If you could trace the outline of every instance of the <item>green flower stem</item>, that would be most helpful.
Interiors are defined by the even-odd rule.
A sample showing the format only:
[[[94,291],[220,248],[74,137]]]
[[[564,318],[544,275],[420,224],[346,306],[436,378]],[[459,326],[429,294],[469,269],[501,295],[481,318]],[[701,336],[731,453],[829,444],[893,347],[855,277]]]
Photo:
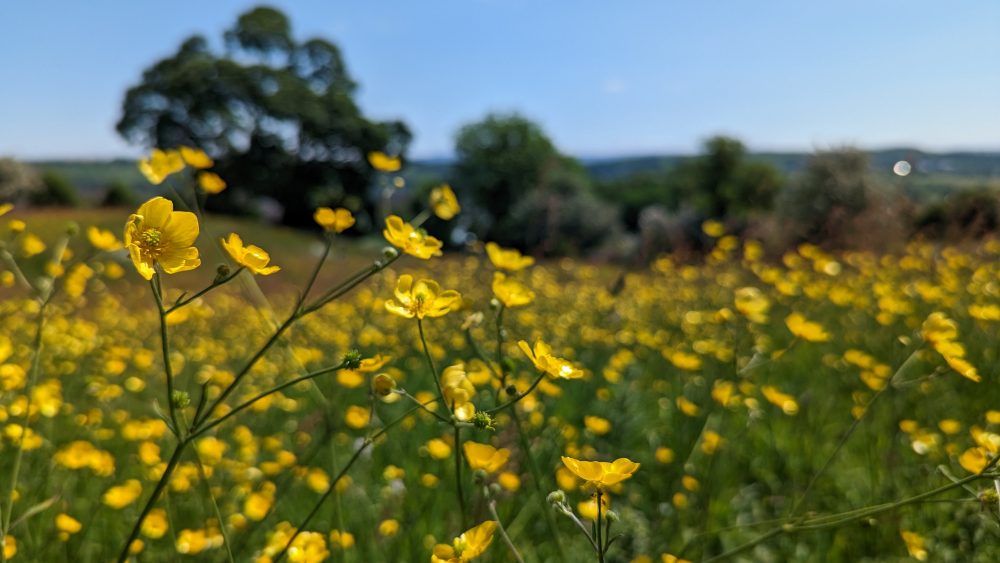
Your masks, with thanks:
[[[270,395],[302,382],[310,380],[323,375],[344,369],[346,364],[342,363],[335,366],[329,367],[314,371],[293,379],[260,393],[238,405],[225,414],[201,427],[193,431],[189,435],[193,438],[199,436],[247,408],[251,406],[258,401]]]
[[[134,540],[138,537],[142,524],[155,504],[156,500],[163,491],[169,481],[171,475],[178,464],[184,451],[190,443],[190,439],[180,439],[164,471],[156,485],[153,492],[145,504],[128,537],[119,555],[118,563],[125,563],[129,556],[129,549]]]
[[[793,518],[806,499],[818,480],[832,464],[834,460],[852,435],[866,417],[874,403],[891,387],[891,383],[906,369],[917,355],[918,350],[913,350],[900,365],[890,378],[886,381],[884,386],[866,403],[861,415],[856,418],[838,442],[834,449],[826,459],[821,467],[811,478],[802,494],[793,505],[788,514],[788,518]]]
[[[211,291],[227,283],[237,277],[245,268],[241,266],[228,275],[215,280],[210,284],[201,290],[190,296],[182,296],[171,306],[165,309],[164,314],[169,314],[174,311],[187,305]]]
[[[806,531],[837,527],[913,504],[921,503],[932,497],[964,486],[979,479],[993,479],[993,475],[986,473],[1000,462],[1000,456],[995,457],[979,472],[948,484],[917,495],[896,501],[862,508],[835,514],[816,517],[802,520],[796,524],[790,522],[769,531],[745,543],[735,547],[716,556],[703,560],[703,563],[720,561],[744,552],[780,534],[790,534],[802,531]]]
[[[532,393],[537,386],[544,377],[546,373],[542,372],[538,376],[524,393],[520,393],[514,398],[491,409],[484,411],[488,414],[493,414],[506,408],[511,407]]]
[[[51,290],[47,298],[40,302],[35,324],[35,335],[32,347],[33,351],[31,367],[25,391],[27,403],[24,422],[21,426],[21,431],[15,447],[13,468],[10,477],[5,506],[0,517],[0,563],[4,563],[6,559],[4,552],[4,547],[7,535],[10,531],[14,499],[24,450],[23,445],[30,428],[32,390],[37,380],[40,369],[40,361],[42,350],[42,339],[45,321],[45,313],[51,294]]]
[[[295,531],[288,540],[285,546],[274,559],[274,563],[281,561],[294,541],[300,533],[311,521],[325,502],[335,491],[337,482],[343,478],[366,449],[372,445],[375,441],[409,416],[421,408],[439,400],[435,398],[419,405],[412,407],[399,417],[393,420],[365,439],[337,475],[331,481],[327,489]]]
[[[429,349],[424,333],[422,320],[418,316],[417,321],[418,331],[422,347],[428,367],[433,377],[441,402],[447,405],[444,399],[444,394],[440,379],[432,358]]]
[[[459,506],[460,523],[462,528],[465,528],[466,518],[466,503],[463,486],[462,473],[462,450],[460,426],[453,423],[454,431],[454,454],[457,497]]]
[[[599,563],[604,563],[605,559],[604,554],[605,550],[602,541],[602,492],[599,487],[596,494],[597,502],[596,538],[597,552]]]
[[[220,508],[212,490],[208,475],[200,458],[200,454],[195,450],[193,453],[198,466],[200,475],[205,491],[211,502],[214,512],[219,523],[219,529],[222,535],[229,563],[235,563],[232,551],[231,541],[226,530],[226,523],[223,518]]]
[[[487,501],[487,505],[490,513],[496,523],[502,539],[510,550],[517,563],[524,563],[523,559],[508,535],[496,509],[496,501],[492,497],[489,491],[488,487],[483,487],[483,494]]]
[[[167,394],[166,399],[168,405],[171,430],[175,435],[180,438],[181,429],[178,422],[174,400],[174,376],[170,359],[168,330],[167,325],[167,313],[163,305],[159,273],[157,272],[150,281],[152,292],[156,301],[159,318],[161,346],[166,383]]]

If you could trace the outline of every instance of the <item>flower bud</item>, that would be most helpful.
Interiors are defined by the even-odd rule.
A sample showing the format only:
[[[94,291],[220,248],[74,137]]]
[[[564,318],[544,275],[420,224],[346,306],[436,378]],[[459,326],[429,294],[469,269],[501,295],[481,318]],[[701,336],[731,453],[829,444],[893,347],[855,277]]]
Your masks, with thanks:
[[[556,490],[548,494],[546,498],[549,503],[553,505],[564,504],[566,500],[566,497],[564,492],[560,490]]]
[[[217,266],[215,282],[218,282],[230,275],[231,272],[229,266],[225,264],[221,264]]]
[[[80,229],[79,225],[75,222],[71,222],[66,225],[65,231],[67,235],[71,237],[75,236],[79,233]]]
[[[388,396],[395,388],[396,382],[391,376],[386,373],[378,373],[373,379],[372,384],[374,393],[380,396]]]
[[[190,405],[191,401],[190,396],[187,392],[177,390],[172,393],[171,399],[172,403],[175,408],[184,408]]]
[[[398,250],[394,247],[390,246],[387,246],[382,249],[381,254],[385,259],[390,260],[396,258],[399,254]]]
[[[344,354],[342,361],[345,369],[359,369],[362,359],[361,353],[357,350],[351,350]]]

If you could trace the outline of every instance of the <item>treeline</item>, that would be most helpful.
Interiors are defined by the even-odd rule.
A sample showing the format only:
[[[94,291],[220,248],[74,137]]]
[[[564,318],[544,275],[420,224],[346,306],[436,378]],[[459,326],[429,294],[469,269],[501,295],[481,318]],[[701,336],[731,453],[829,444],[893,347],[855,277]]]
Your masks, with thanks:
[[[752,158],[739,140],[718,136],[705,141],[700,155],[679,159],[668,168],[603,180],[594,179],[579,161],[560,153],[540,127],[520,115],[494,115],[460,129],[455,142],[456,163],[441,176],[449,181],[468,208],[455,228],[464,235],[449,239],[477,238],[493,240],[539,255],[588,255],[612,258],[649,258],[666,251],[699,253],[711,239],[700,230],[706,220],[720,221],[729,233],[761,239],[771,248],[781,249],[806,241],[837,248],[867,248],[900,245],[915,237],[957,239],[983,236],[1000,229],[1000,199],[992,186],[970,187],[931,201],[915,201],[904,192],[902,175],[893,180],[873,170],[866,152],[850,147],[814,152],[798,173],[786,174],[770,163]],[[425,179],[423,189],[412,194],[417,201],[434,182]],[[448,239],[452,232],[437,232]]]

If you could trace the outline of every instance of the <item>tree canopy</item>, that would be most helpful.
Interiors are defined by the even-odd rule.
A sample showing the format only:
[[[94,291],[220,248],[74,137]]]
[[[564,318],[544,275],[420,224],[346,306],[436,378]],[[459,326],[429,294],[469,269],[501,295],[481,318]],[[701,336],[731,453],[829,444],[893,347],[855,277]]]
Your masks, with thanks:
[[[375,172],[365,158],[372,150],[403,155],[412,135],[401,121],[375,121],[365,117],[353,99],[356,86],[336,45],[320,37],[297,42],[287,17],[275,8],[257,7],[239,16],[233,27],[224,33],[224,52],[216,52],[204,37],[194,35],[183,42],[175,54],[157,62],[144,71],[141,82],[127,91],[117,129],[126,140],[148,147],[165,149],[185,145],[201,148],[216,160],[216,170],[231,187],[208,203],[222,210],[248,212],[255,197],[266,196],[281,204],[286,224],[309,224],[313,207],[331,203],[348,204],[357,211],[374,208],[368,190]]]

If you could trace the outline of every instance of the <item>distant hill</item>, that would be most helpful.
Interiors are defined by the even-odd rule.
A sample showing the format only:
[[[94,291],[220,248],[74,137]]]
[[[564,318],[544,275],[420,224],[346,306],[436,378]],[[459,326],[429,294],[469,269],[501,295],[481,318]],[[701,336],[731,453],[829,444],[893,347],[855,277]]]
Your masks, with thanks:
[[[952,190],[965,188],[988,187],[1000,190],[1000,152],[961,152],[933,153],[907,148],[894,148],[869,152],[873,170],[888,178],[895,178],[909,194],[919,199],[932,198]],[[139,195],[152,194],[157,190],[147,183],[137,169],[134,161],[125,158],[101,161],[77,160],[59,160],[37,161],[29,163],[43,171],[52,171],[62,175],[78,188],[83,196],[90,199],[99,199],[111,181],[119,180],[132,187]],[[583,159],[583,164],[597,181],[607,181],[639,173],[666,171],[692,156],[672,155],[641,156],[592,159]],[[452,162],[448,158],[410,161],[404,175],[410,186],[447,181]],[[752,152],[750,158],[771,163],[787,175],[794,175],[804,168],[811,153]],[[893,165],[900,160],[907,160],[913,167],[915,172],[905,179],[894,177],[891,172]]]

